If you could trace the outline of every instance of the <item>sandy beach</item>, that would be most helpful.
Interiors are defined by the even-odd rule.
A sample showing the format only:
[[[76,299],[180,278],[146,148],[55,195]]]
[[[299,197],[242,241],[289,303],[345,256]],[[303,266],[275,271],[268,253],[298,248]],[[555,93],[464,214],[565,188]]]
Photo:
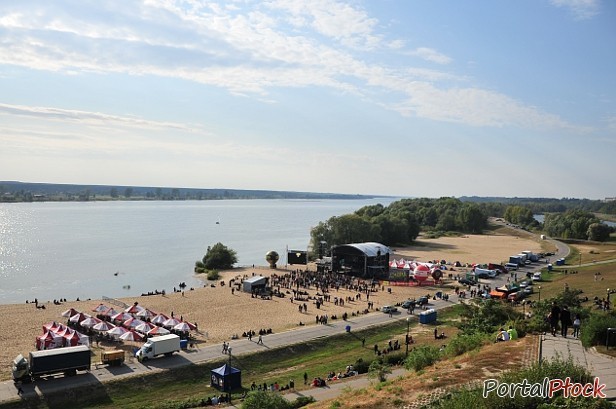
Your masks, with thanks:
[[[367,309],[366,298],[348,303],[343,306],[334,305],[333,298],[355,297],[357,292],[343,289],[330,291],[332,302],[325,302],[318,310],[311,299],[307,313],[299,312],[297,301],[292,304],[290,290],[284,298],[275,297],[271,300],[252,298],[250,294],[237,291],[233,293],[228,285],[229,280],[255,274],[265,275],[286,273],[284,269],[273,270],[262,266],[221,272],[221,279],[215,283],[204,282],[204,286],[193,290],[187,289],[183,294],[178,292],[159,295],[125,298],[120,300],[129,305],[136,303],[158,313],[169,315],[172,311],[176,317],[198,324],[199,332],[195,334],[199,343],[218,343],[249,330],[272,329],[273,333],[297,328],[301,322],[307,325],[315,325],[316,315],[340,316],[345,312],[349,315]],[[98,300],[70,301],[57,305],[45,300],[39,300],[39,305],[44,303],[46,309],[37,309],[33,303],[0,305],[0,343],[3,347],[0,352],[0,380],[10,379],[10,368],[12,360],[20,353],[25,355],[34,348],[35,338],[42,333],[42,325],[52,321],[66,323],[67,319],[60,315],[70,308],[95,315],[91,310],[101,303],[112,306],[112,304]],[[424,261],[445,259],[449,262],[476,263],[500,262],[523,250],[541,251],[540,242],[533,239],[498,235],[470,236],[421,240],[414,247],[395,248],[393,258],[415,259]],[[391,287],[392,292],[378,291],[369,297],[375,308],[434,292],[434,287],[424,286],[420,287]],[[313,297],[317,292],[313,286],[308,291]],[[294,270],[305,266],[292,266]],[[221,287],[221,280],[228,284]]]

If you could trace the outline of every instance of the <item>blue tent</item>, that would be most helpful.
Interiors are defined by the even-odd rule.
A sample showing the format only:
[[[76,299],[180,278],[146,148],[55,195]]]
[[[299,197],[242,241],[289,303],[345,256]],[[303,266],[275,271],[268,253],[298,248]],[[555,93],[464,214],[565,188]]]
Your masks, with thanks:
[[[225,364],[218,368],[211,370],[211,386],[213,386],[224,392],[229,392],[235,389],[241,388],[241,370],[232,367],[229,365]]]

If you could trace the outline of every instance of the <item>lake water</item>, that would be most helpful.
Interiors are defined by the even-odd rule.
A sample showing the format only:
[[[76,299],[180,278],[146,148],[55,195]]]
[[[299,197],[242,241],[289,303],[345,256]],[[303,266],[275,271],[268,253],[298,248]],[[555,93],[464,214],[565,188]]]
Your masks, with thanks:
[[[89,202],[0,204],[0,303],[19,303],[36,298],[42,301],[62,298],[73,299],[134,296],[144,292],[164,289],[169,292],[180,282],[186,282],[189,287],[203,284],[193,276],[194,263],[203,257],[208,246],[220,242],[237,252],[238,265],[266,265],[265,253],[273,249],[281,255],[279,265],[286,263],[286,249],[306,249],[310,239],[310,228],[331,217],[353,212],[363,206],[379,203],[387,205],[397,199],[385,198],[368,200],[272,200]]]
[[[540,223],[544,223],[545,217],[545,215],[543,214],[536,214],[532,217]],[[601,222],[611,227],[616,227],[616,223],[611,221],[603,220],[601,220]]]

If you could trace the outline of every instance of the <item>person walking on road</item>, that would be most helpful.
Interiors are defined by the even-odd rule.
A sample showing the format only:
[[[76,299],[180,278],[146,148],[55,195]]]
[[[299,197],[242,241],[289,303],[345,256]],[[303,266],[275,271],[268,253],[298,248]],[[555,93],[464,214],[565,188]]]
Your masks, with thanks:
[[[263,341],[262,336],[260,333],[258,339],[257,344],[259,344],[263,345]]]

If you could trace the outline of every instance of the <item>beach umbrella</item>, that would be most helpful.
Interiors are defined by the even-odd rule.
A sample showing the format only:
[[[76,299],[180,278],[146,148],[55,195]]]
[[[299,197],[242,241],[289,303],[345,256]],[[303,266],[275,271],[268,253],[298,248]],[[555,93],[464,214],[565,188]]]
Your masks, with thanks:
[[[124,312],[131,314],[136,314],[142,311],[144,308],[135,304],[125,309]]]
[[[101,321],[92,327],[92,329],[97,331],[100,332],[105,332],[110,330],[114,328],[116,326],[106,321]]]
[[[74,315],[69,318],[69,322],[76,323],[78,323],[86,319],[87,318],[91,317],[90,315],[82,313],[79,313]]]
[[[191,330],[195,330],[197,329],[197,325],[196,325],[192,323],[187,321],[183,321],[183,323],[185,323],[190,329]]]
[[[160,313],[150,320],[152,321],[151,322],[162,325],[169,317],[164,314],[163,314]]]
[[[66,317],[68,318],[80,313],[81,312],[73,308],[69,308],[71,309],[64,311],[61,315],[62,317]]]
[[[127,328],[133,328],[139,325],[144,323],[145,322],[136,318],[131,318],[125,321],[124,320],[123,326]]]
[[[112,336],[117,339],[120,336],[129,331],[124,328],[119,326],[117,326],[107,331],[107,334]]]
[[[103,314],[106,316],[111,317],[119,313],[118,312],[118,311],[111,307]]]
[[[128,331],[123,334],[119,336],[120,339],[126,341],[140,341],[144,338],[143,337],[142,335],[134,331]]]
[[[180,323],[180,321],[174,318],[170,318],[163,322],[163,326],[167,328],[172,328]]]
[[[147,335],[151,336],[160,335],[165,335],[170,333],[171,332],[163,327],[160,327],[156,326],[147,333]]]
[[[100,320],[96,318],[92,317],[89,317],[79,323],[81,326],[87,328],[92,327],[100,322]]]
[[[152,319],[158,315],[154,312],[146,308],[144,308],[144,309],[135,314],[135,316],[140,318],[141,319]]]
[[[120,312],[111,317],[112,320],[115,321],[119,322],[123,322],[127,320],[133,318],[131,317],[133,316],[128,313],[124,312]]]
[[[104,314],[108,311],[110,307],[108,307],[101,303],[96,307],[92,309],[92,311],[100,314]]]
[[[146,334],[152,329],[156,327],[155,325],[147,322],[143,322],[143,323],[138,325],[134,327],[135,330],[140,332],[141,333]]]
[[[173,329],[177,331],[185,332],[189,332],[191,329],[187,322],[181,322],[180,323],[174,326]]]

